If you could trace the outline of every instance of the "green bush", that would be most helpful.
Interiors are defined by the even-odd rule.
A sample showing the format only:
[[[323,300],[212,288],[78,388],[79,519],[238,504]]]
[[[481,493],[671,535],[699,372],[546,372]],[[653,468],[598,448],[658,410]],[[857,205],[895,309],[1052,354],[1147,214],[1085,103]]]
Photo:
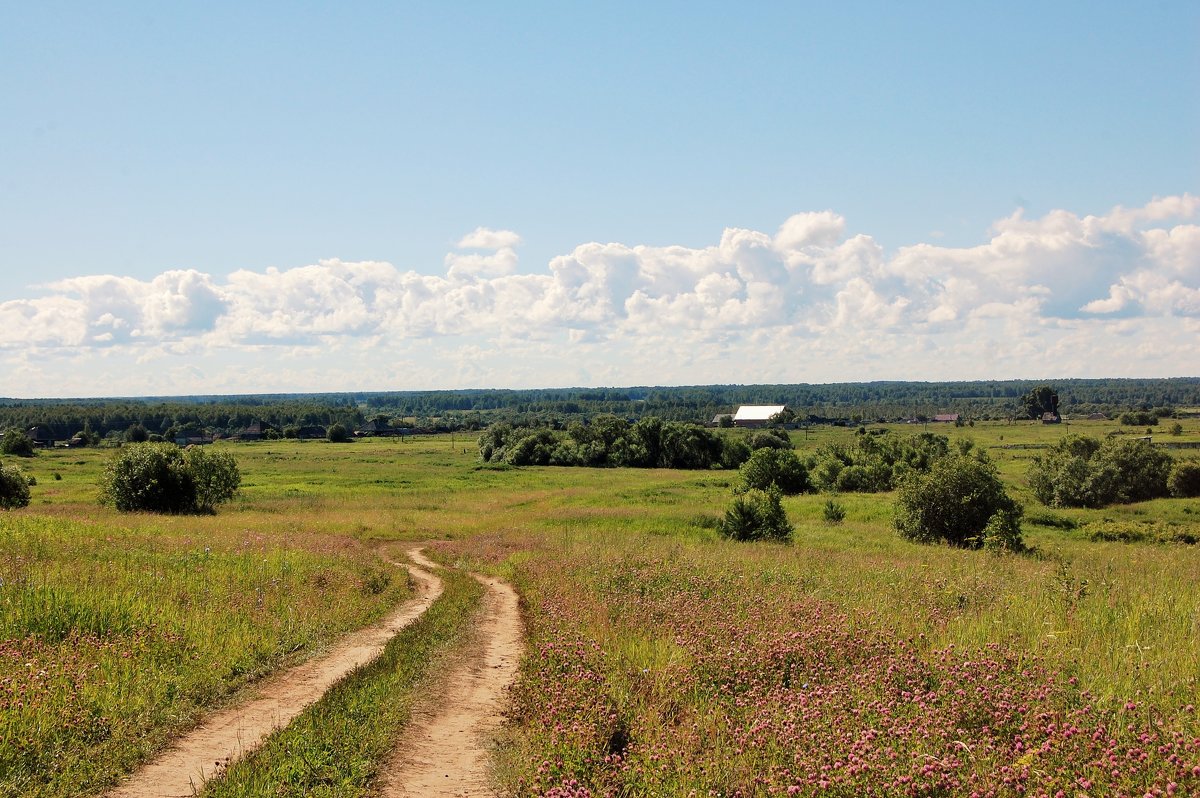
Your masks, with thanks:
[[[1168,487],[1172,496],[1183,498],[1191,498],[1200,497],[1200,462],[1192,461],[1179,461],[1174,464],[1168,479]]]
[[[143,511],[167,513],[211,512],[216,505],[232,497],[240,484],[240,474],[232,457],[224,453],[209,454],[198,449],[190,449],[185,453],[172,443],[147,443],[125,445],[106,466],[100,480],[101,502],[111,504],[119,511]]]
[[[750,457],[739,469],[740,484],[737,489],[743,492],[750,489],[767,490],[774,485],[783,495],[792,495],[805,492],[811,489],[807,469],[792,449],[759,448],[751,453]]]
[[[836,443],[826,444],[817,449],[810,468],[811,479],[815,486],[823,490],[840,492],[878,492],[891,490],[904,475],[911,471],[926,471],[934,462],[950,453],[949,439],[944,436],[927,433],[911,436],[898,436],[882,430],[878,435],[873,430],[871,434],[855,435],[853,443],[846,445]]]
[[[1126,426],[1153,426],[1159,424],[1159,418],[1156,414],[1149,412],[1137,412],[1131,411],[1122,414],[1119,418],[1119,423]]]
[[[753,432],[746,437],[746,444],[753,452],[763,448],[780,449],[792,449],[793,445],[786,432],[782,430],[766,429]]]
[[[0,440],[0,454],[24,457],[32,457],[35,453],[33,442],[26,434],[17,429],[8,429]]]
[[[348,442],[351,438],[350,433],[346,427],[340,423],[335,423],[328,428],[326,437],[329,442],[338,443]]]
[[[184,464],[191,477],[195,491],[194,510],[201,512],[213,512],[216,506],[233,498],[239,488],[241,479],[240,471],[233,456],[226,452],[210,452],[198,447],[190,447],[184,451]]]
[[[1050,507],[1097,507],[1114,503],[1128,503],[1168,496],[1168,480],[1173,462],[1170,455],[1141,440],[1125,440],[1113,437],[1101,442],[1097,439],[1079,435],[1067,435],[1042,455],[1035,457],[1028,472],[1029,483],[1038,499]]]
[[[928,472],[909,472],[902,481],[898,491],[894,525],[903,538],[924,543],[944,542],[956,546],[970,548],[988,547],[1015,550],[1022,548],[1020,525],[1022,509],[1006,492],[994,465],[984,458],[968,455],[950,455],[936,462]]]
[[[14,466],[0,465],[0,509],[14,509],[27,506],[30,502],[30,493],[28,480],[22,470]]]
[[[847,515],[844,506],[830,498],[824,506],[823,513],[823,517],[826,523],[832,525],[837,525],[842,523]]]
[[[752,489],[734,497],[718,528],[719,533],[726,538],[741,541],[761,540],[783,542],[790,541],[793,529],[781,504],[781,492],[773,487],[768,490]]]

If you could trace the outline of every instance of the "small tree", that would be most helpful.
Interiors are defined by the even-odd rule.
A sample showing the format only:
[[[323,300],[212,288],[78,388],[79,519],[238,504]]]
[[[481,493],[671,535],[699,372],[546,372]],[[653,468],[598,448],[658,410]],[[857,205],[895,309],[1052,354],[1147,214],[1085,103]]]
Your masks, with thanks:
[[[27,506],[30,502],[29,480],[21,470],[14,466],[0,465],[0,509],[14,509]]]
[[[762,540],[784,542],[789,541],[794,528],[788,520],[781,502],[781,494],[777,488],[773,487],[766,491],[751,489],[740,495],[735,496],[718,528],[723,537],[740,541]]]
[[[945,542],[958,547],[979,548],[988,545],[1011,549],[1021,549],[1020,521],[1022,509],[1006,492],[994,465],[988,460],[968,455],[952,455],[938,460],[927,473],[911,472],[903,480],[898,491],[895,525],[902,537],[922,543]]]
[[[347,428],[342,423],[335,423],[328,428],[327,433],[327,440],[334,443],[343,443],[350,440],[350,434]]]
[[[1030,418],[1041,418],[1044,414],[1050,413],[1058,417],[1059,411],[1059,399],[1053,388],[1047,384],[1035,388],[1023,397],[1021,401],[1025,411]]]
[[[149,438],[149,433],[140,423],[136,423],[127,429],[124,436],[126,442],[135,443],[147,442]]]
[[[830,525],[838,525],[842,523],[847,515],[844,506],[831,498],[826,503],[823,510],[823,517],[826,523]]]
[[[33,442],[28,435],[17,429],[13,428],[6,431],[0,442],[0,453],[7,455],[25,457],[32,457],[35,453]]]

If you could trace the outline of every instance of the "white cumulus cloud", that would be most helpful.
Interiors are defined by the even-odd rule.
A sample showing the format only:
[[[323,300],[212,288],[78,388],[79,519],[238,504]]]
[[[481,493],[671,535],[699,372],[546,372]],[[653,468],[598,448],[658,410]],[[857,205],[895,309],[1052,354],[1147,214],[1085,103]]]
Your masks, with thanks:
[[[87,352],[103,352],[116,378],[133,382],[119,393],[153,390],[167,372],[212,390],[347,389],[356,373],[375,387],[738,382],[1019,376],[1030,374],[1121,374],[1123,356],[1135,358],[1130,372],[1200,373],[1197,347],[1173,345],[1195,331],[1200,312],[1200,200],[1184,194],[1086,217],[1061,209],[1033,219],[1018,213],[997,222],[984,242],[967,248],[923,243],[888,253],[869,235],[846,236],[846,220],[830,210],[793,215],[773,233],[729,227],[705,247],[583,243],[532,273],[517,273],[517,233],[480,227],[463,237],[435,274],[402,270],[386,262],[326,260],[289,269],[238,270],[223,278],[191,270],[169,270],[149,280],[89,274],[43,286],[41,296],[0,302],[0,357],[32,394],[75,377],[89,382]],[[1145,335],[1165,335],[1173,344],[1145,345]],[[269,382],[275,366],[285,383]]]

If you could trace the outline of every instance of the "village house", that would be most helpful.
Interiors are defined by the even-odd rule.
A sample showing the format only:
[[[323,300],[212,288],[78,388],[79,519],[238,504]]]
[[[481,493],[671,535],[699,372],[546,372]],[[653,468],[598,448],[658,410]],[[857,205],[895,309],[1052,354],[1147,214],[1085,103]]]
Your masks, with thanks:
[[[735,427],[752,428],[765,427],[773,417],[786,410],[786,405],[745,405],[739,407],[732,419]]]

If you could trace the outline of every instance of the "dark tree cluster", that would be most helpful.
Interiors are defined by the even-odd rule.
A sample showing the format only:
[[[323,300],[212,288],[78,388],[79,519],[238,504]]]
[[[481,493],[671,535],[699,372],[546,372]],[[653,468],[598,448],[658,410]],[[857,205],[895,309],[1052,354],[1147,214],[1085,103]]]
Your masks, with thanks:
[[[708,386],[385,392],[243,396],[202,396],[165,399],[43,400],[0,400],[0,429],[14,427],[22,431],[41,424],[63,441],[88,428],[99,438],[121,438],[134,424],[169,441],[184,432],[232,435],[257,420],[280,430],[290,427],[344,425],[353,430],[374,414],[384,414],[422,432],[480,430],[502,420],[513,425],[565,429],[570,423],[608,414],[635,420],[650,417],[683,422],[705,422],[742,404],[785,404],[801,423],[835,423],[922,418],[953,411],[973,420],[1019,418],[1032,414],[1033,407],[1024,401],[1036,393],[1041,413],[1056,409],[1045,400],[1043,388],[1060,397],[1060,407],[1072,413],[1104,412],[1112,416],[1128,411],[1170,414],[1171,407],[1200,407],[1200,378],[1060,380],[1051,388],[1036,381],[878,382],[813,385],[726,385]]]
[[[480,456],[486,462],[498,462],[514,465],[538,465],[699,469],[738,466],[750,450],[703,427],[648,417],[632,423],[616,416],[604,415],[592,420],[591,424],[573,423],[565,432],[542,428],[523,428],[504,423],[492,425],[479,438]]]

